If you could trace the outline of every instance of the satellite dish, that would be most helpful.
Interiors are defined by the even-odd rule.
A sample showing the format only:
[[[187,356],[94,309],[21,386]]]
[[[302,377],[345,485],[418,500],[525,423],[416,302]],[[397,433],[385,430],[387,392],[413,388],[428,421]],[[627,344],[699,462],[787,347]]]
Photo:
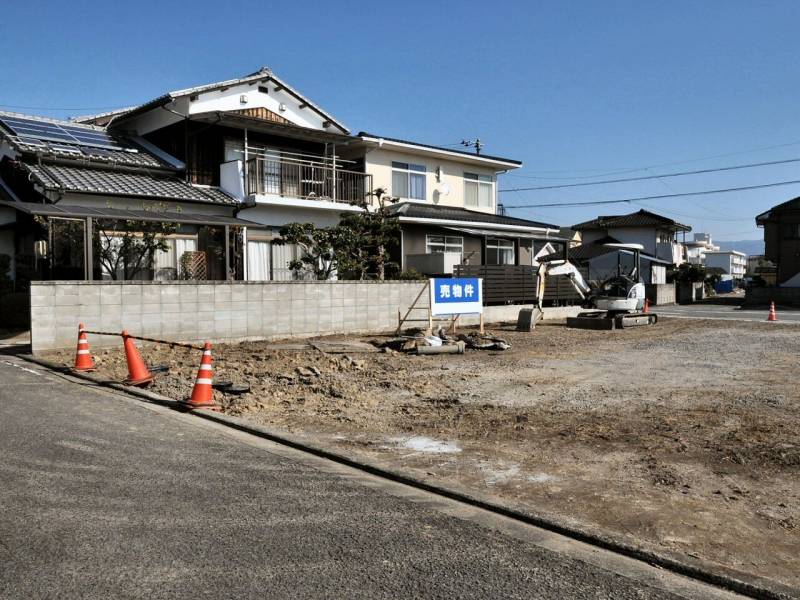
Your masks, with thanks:
[[[446,183],[442,183],[437,186],[437,192],[438,192],[440,196],[448,196],[450,193],[450,188]]]

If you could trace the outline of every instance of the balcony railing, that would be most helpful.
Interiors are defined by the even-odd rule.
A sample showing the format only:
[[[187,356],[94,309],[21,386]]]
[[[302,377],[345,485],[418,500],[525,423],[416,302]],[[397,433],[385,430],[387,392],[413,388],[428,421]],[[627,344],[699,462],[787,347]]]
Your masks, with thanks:
[[[247,193],[306,199],[324,200],[358,205],[362,205],[369,200],[366,196],[372,192],[372,175],[336,168],[329,164],[316,163],[292,160],[274,159],[267,157],[257,157],[247,161]]]

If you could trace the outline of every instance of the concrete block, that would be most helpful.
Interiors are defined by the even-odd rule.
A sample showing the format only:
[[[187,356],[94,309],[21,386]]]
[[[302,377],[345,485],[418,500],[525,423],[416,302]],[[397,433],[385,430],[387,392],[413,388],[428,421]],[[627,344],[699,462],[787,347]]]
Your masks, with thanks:
[[[100,301],[101,305],[117,305],[121,304],[122,286],[118,285],[100,285]]]
[[[231,335],[236,336],[243,336],[247,335],[248,328],[247,319],[232,319],[230,323],[230,327]]]
[[[236,302],[243,302],[247,300],[247,285],[243,284],[227,284],[230,288],[231,297],[231,301]]]
[[[173,314],[181,313],[181,306],[178,302],[172,303],[161,303],[161,315]],[[172,320],[172,318],[166,318],[163,320],[167,321]]]
[[[202,307],[196,302],[180,302],[178,306],[180,314],[196,315],[200,311]]]
[[[179,303],[196,303],[198,298],[198,286],[194,285],[181,285],[179,286],[174,286],[178,289]]]
[[[177,334],[181,332],[180,322],[176,320],[169,319],[162,322],[161,325],[161,335],[167,337],[170,339],[174,339]]]
[[[214,286],[214,303],[216,304],[220,302],[231,302],[231,288],[229,284],[221,283]]]
[[[141,291],[141,300],[143,304],[155,304],[161,302],[161,285],[143,285],[139,286]]]
[[[169,303],[178,303],[180,300],[180,287],[184,286],[172,285],[161,285],[160,288],[161,288],[160,301],[162,304]]]
[[[216,286],[209,284],[198,285],[196,291],[198,304],[199,304],[211,307],[215,301],[216,292],[215,291]]]
[[[56,306],[70,306],[77,307],[79,304],[79,298],[77,293],[73,294],[59,294],[57,289],[56,297],[54,298]]]
[[[153,303],[145,303],[141,304],[140,311],[143,316],[147,315],[160,314],[162,311],[162,306],[160,302]]]
[[[251,284],[245,286],[246,294],[246,300],[249,302],[261,302],[263,298],[263,294],[264,284]]]
[[[228,312],[232,311],[233,307],[233,303],[229,301],[215,301],[213,305],[208,307],[216,313],[223,312]]]
[[[53,318],[57,313],[56,307],[52,305],[45,305],[41,306],[31,305],[31,317],[34,322],[44,319]]]
[[[226,320],[224,321],[214,322],[214,331],[213,335],[217,338],[227,338],[231,337],[231,329],[230,320]]]

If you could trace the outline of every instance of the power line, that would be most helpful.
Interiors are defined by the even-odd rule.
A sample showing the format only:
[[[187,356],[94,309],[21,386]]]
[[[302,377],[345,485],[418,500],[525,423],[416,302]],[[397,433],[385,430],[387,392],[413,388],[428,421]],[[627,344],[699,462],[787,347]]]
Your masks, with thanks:
[[[634,201],[634,203],[648,209],[667,213],[668,214],[701,221],[722,222],[751,222],[753,221],[752,217],[730,219],[704,215],[696,215],[684,213],[658,207],[639,201]]]
[[[647,180],[668,178],[682,176],[704,174],[708,173],[751,168],[774,165],[800,162],[800,158],[793,158],[788,159],[723,167],[654,175],[587,182],[533,187],[502,189],[497,192],[510,192],[531,191],[557,189],[600,185]]]
[[[775,187],[796,184],[800,184],[800,180],[790,180],[765,184],[691,192],[646,196],[620,199],[578,202],[563,202],[539,204],[511,205],[504,205],[507,209],[530,208],[569,207],[595,205],[601,205],[621,203],[631,203],[639,201],[703,195],[712,194],[717,194]]]
[[[785,143],[775,145],[758,147],[746,150],[685,160],[633,168],[622,168],[602,173],[597,173],[590,175],[570,177],[544,177],[514,173],[508,173],[509,176],[529,179],[556,180],[593,179],[593,178],[645,171],[650,169],[691,163],[739,155],[792,146],[800,145],[800,140],[795,142]],[[540,173],[568,173],[598,171],[602,169],[588,169],[582,170],[540,171]]]

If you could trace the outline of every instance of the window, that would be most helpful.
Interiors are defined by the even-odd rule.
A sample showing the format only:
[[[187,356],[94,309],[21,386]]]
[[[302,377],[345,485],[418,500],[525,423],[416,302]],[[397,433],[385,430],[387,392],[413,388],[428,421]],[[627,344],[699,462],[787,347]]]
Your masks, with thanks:
[[[510,240],[488,238],[486,241],[486,265],[515,265],[515,253],[514,242]]]
[[[672,243],[674,240],[673,235],[669,232],[657,232],[657,243]]]
[[[481,175],[470,173],[464,173],[465,185],[465,206],[488,208],[493,207],[493,200],[492,177],[487,175]]]
[[[159,250],[155,252],[153,259],[154,280],[177,280],[181,275],[181,258],[185,252],[195,252],[197,249],[197,240],[194,238],[168,238],[164,240],[168,249],[165,250]]]
[[[392,195],[402,198],[422,200],[426,200],[426,167],[423,165],[418,165],[392,161]]]
[[[453,236],[448,236],[426,235],[426,253],[430,254],[437,253],[451,252],[456,253],[463,257],[463,237]]]

